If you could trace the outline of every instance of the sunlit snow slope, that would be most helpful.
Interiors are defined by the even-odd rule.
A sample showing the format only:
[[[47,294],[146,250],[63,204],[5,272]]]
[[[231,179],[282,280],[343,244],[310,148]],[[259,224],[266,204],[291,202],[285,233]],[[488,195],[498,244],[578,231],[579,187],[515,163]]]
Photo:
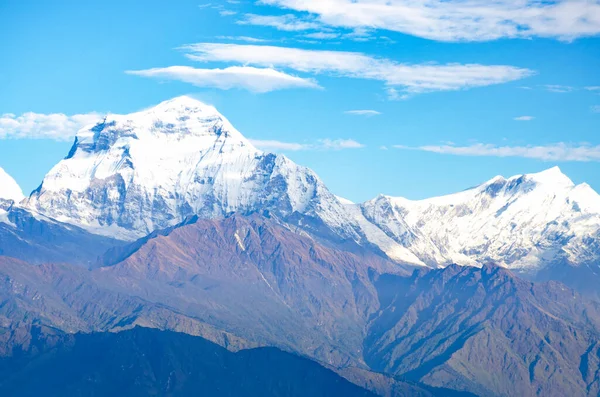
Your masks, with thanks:
[[[126,239],[142,237],[153,231],[179,223],[192,214],[205,218],[220,218],[236,212],[245,213],[267,211],[280,218],[292,217],[298,214],[309,217],[341,238],[367,244],[359,223],[347,214],[345,207],[325,186],[313,171],[295,164],[285,156],[261,152],[244,137],[214,108],[189,97],[183,96],[162,103],[152,108],[134,114],[108,116],[102,123],[80,130],[70,154],[48,173],[39,189],[32,194],[26,205],[32,210],[63,222],[77,225],[95,233]],[[380,232],[385,250],[397,260],[420,263],[416,258],[392,239]],[[295,220],[302,225],[306,220]]]
[[[477,187],[455,194],[418,201],[382,196],[360,205],[363,214],[389,236],[409,249],[428,265],[437,266],[455,263],[466,265],[478,265],[491,262],[517,269],[536,269],[549,262],[564,261],[571,263],[581,263],[598,259],[600,252],[600,196],[587,184],[576,185],[556,167],[540,173],[516,176],[506,179],[499,176]]]
[[[4,171],[4,169],[0,168],[0,199],[9,200],[13,200],[14,202],[18,202],[22,200],[24,196],[21,189],[14,179],[10,175]]]

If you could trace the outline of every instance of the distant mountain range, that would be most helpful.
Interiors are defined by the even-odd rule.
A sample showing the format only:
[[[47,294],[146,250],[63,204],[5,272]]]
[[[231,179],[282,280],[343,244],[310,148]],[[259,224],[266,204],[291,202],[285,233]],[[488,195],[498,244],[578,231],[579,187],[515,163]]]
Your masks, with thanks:
[[[36,329],[55,330],[61,343],[67,343],[62,333],[93,332],[101,343],[123,343],[119,338],[100,334],[146,327],[203,337],[232,351],[270,345],[317,360],[357,384],[381,395],[515,395],[530,396],[599,395],[600,292],[600,196],[585,184],[575,186],[557,167],[541,173],[494,179],[457,194],[418,201],[382,196],[358,205],[333,195],[313,171],[292,162],[287,157],[258,151],[216,109],[188,97],[179,97],[138,113],[108,118],[79,132],[70,153],[50,171],[38,188],[27,198],[8,174],[0,172],[0,325],[0,355],[6,360],[39,360],[29,354]],[[88,373],[80,372],[68,381],[86,395]],[[162,380],[148,381],[148,372],[137,373],[151,391],[166,387]],[[16,378],[37,372],[27,367],[10,375]],[[72,360],[72,348],[62,347],[61,360]],[[106,381],[116,381],[111,372]]]
[[[520,272],[534,273],[559,263],[573,266],[597,264],[600,254],[600,196],[586,184],[575,185],[555,167],[541,173],[504,178],[499,176],[477,187],[452,195],[418,201],[382,196],[362,204],[352,204],[333,195],[313,171],[297,165],[283,155],[265,153],[257,149],[214,108],[189,97],[178,97],[141,112],[123,116],[111,114],[100,124],[81,130],[69,154],[48,173],[39,188],[17,206],[56,221],[80,227],[92,233],[123,240],[135,240],[155,231],[176,225],[193,215],[206,219],[218,219],[234,214],[269,213],[287,224],[294,225],[316,237],[336,242],[349,241],[381,251],[394,261],[417,266],[442,267],[453,263],[478,266],[492,262]],[[0,196],[19,203],[20,188],[3,172]]]

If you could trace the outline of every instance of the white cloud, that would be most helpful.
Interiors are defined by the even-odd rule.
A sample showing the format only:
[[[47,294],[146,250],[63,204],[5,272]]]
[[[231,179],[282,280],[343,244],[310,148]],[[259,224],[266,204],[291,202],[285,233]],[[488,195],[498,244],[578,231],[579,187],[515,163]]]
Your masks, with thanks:
[[[222,10],[218,13],[222,16],[229,16],[236,15],[237,13],[236,11],[228,10]]]
[[[588,86],[583,88],[585,88],[585,90],[592,91],[600,91],[600,86]]]
[[[535,119],[535,117],[533,116],[518,116],[520,117],[515,117],[514,120],[519,121],[531,121]]]
[[[29,112],[18,116],[11,114],[5,114],[0,116],[0,139],[36,139],[71,140],[76,134],[76,132],[86,126],[92,125],[102,120],[103,115],[96,113],[82,114],[78,114],[70,116],[63,114],[41,114]]]
[[[381,112],[373,110],[350,110],[343,113],[351,115],[367,116],[367,117],[379,115],[381,114]]]
[[[210,43],[199,43],[181,47],[188,52],[187,57],[193,60],[204,62],[212,61],[221,62],[234,62],[246,65],[292,69],[301,72],[383,81],[389,89],[389,95],[401,100],[408,94],[457,90],[479,87],[508,82],[530,76],[535,73],[528,69],[502,65],[489,66],[476,64],[419,64],[415,65],[398,63],[388,59],[371,57],[362,53],[350,52],[309,50],[284,47]]]
[[[600,0],[423,0],[261,0],[261,3],[309,13],[310,18],[317,18],[320,23],[333,27],[354,28],[363,27],[389,30],[439,41],[484,41],[505,38],[518,38],[541,37],[571,40],[581,37],[588,37],[600,34]]]
[[[550,92],[559,93],[567,93],[572,92],[576,89],[574,87],[561,85],[544,85],[545,89]]]
[[[282,31],[301,31],[319,29],[322,24],[310,20],[297,18],[297,17],[291,14],[276,16],[267,16],[252,14],[246,14],[243,20],[238,21],[237,23],[243,25],[253,25],[274,27],[275,28]]]
[[[316,32],[312,33],[309,33],[304,35],[305,38],[320,40],[327,40],[336,39],[340,37],[340,34],[331,32]]]
[[[255,146],[263,150],[267,150],[278,151],[282,150],[285,151],[293,151],[308,150],[310,147],[306,144],[290,142],[285,142],[274,140],[260,140],[250,139],[250,142]]]
[[[355,149],[362,148],[366,146],[354,140],[350,139],[338,139],[336,140],[324,139],[319,142],[320,146],[325,149],[337,150],[348,149]]]
[[[270,41],[270,40],[259,38],[252,37],[248,36],[216,36],[217,39],[221,40],[240,41],[256,43],[262,43]]]
[[[592,112],[596,113],[600,113],[600,105],[596,105],[591,107]]]
[[[356,149],[366,147],[362,144],[352,139],[323,139],[319,140],[315,143],[306,143],[284,142],[276,140],[251,140],[249,141],[255,146],[263,150],[280,151],[293,151],[316,150],[333,150]]]
[[[477,143],[469,146],[437,145],[414,147],[410,147],[399,145],[393,147],[400,149],[417,150],[436,153],[464,156],[495,157],[518,157],[543,160],[546,161],[577,161],[579,162],[600,161],[600,145],[595,146],[589,145],[574,145],[563,143],[559,143],[546,145],[530,146],[501,146],[490,144]]]
[[[264,93],[277,90],[292,88],[321,88],[314,80],[302,78],[284,73],[271,68],[258,68],[246,66],[235,66],[222,69],[201,69],[185,66],[169,66],[171,67],[149,69],[145,70],[127,71],[126,73],[140,76],[182,81],[201,87],[211,87],[226,90],[236,88],[240,88],[259,93]]]

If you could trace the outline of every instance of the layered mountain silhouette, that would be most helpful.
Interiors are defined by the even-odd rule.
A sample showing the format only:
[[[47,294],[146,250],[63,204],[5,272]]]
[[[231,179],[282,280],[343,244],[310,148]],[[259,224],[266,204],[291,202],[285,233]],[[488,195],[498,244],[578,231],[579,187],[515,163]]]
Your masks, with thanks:
[[[121,333],[54,335],[43,334],[41,329],[35,329],[28,349],[17,353],[9,359],[0,359],[0,394],[7,396],[150,396],[328,396],[338,395],[349,396],[376,396],[370,392],[355,385],[331,371],[310,360],[272,348],[251,349],[234,353],[204,339],[166,331],[164,332],[142,328],[135,328]]]

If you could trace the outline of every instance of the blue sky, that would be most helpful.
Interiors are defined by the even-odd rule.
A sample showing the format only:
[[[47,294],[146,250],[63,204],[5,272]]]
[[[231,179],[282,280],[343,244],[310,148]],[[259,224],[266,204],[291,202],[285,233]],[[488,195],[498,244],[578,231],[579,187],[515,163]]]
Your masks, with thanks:
[[[507,176],[538,171],[557,165],[577,183],[586,182],[600,192],[600,2],[505,0],[394,1],[348,0],[181,1],[108,1],[96,2],[3,0],[0,4],[0,88],[0,166],[16,178],[25,191],[31,191],[56,162],[67,154],[76,128],[100,113],[129,113],[181,94],[190,94],[216,106],[243,134],[268,150],[283,152],[298,163],[314,169],[335,193],[359,202],[381,193],[415,199],[459,191],[501,174]]]

